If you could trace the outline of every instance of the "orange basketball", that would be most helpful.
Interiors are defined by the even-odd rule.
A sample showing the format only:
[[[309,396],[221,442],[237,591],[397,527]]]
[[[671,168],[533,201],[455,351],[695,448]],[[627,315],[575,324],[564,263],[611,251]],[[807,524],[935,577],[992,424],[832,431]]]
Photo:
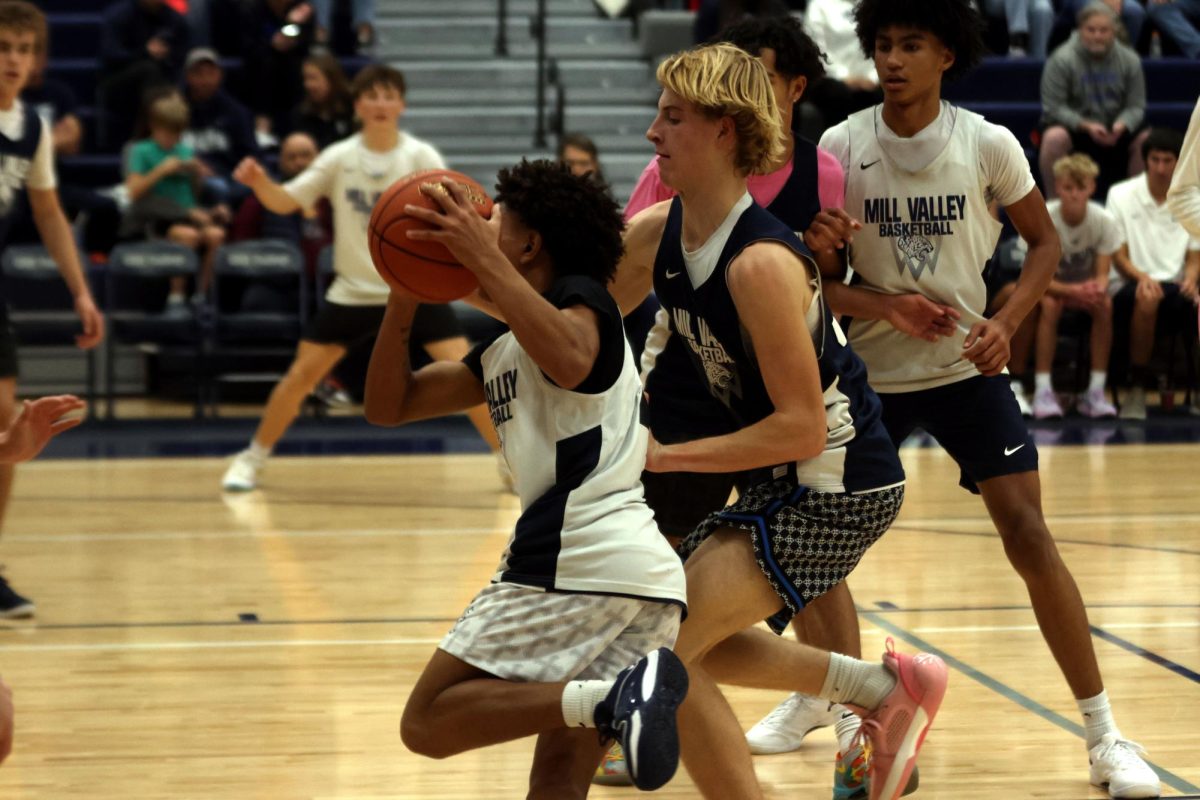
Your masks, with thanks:
[[[493,202],[482,186],[470,177],[452,170],[438,169],[415,172],[400,179],[386,190],[375,204],[369,224],[368,237],[369,249],[375,268],[389,285],[397,285],[426,302],[443,303],[464,297],[479,285],[474,275],[459,263],[450,251],[439,242],[412,240],[405,235],[408,230],[431,228],[427,223],[405,214],[405,206],[410,204],[441,212],[437,202],[420,191],[422,185],[440,185],[443,177],[450,178],[460,186],[479,214],[485,218],[490,217]]]

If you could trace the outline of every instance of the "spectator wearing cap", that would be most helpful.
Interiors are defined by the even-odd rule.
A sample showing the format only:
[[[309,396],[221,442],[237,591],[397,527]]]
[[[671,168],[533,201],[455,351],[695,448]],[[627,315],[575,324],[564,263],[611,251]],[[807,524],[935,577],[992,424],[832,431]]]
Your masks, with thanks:
[[[195,48],[187,54],[184,69],[184,98],[190,110],[190,125],[182,140],[213,173],[205,183],[204,190],[210,203],[218,205],[239,201],[249,192],[231,179],[232,171],[243,158],[258,156],[252,116],[248,109],[222,89],[223,71],[216,52],[208,48]]]

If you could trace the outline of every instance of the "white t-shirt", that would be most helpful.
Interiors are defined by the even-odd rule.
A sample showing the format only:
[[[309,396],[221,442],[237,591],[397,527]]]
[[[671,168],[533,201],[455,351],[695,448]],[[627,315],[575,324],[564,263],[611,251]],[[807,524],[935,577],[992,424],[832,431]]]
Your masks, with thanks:
[[[1200,239],[1190,237],[1185,228],[1175,221],[1166,202],[1159,204],[1151,194],[1146,176],[1142,174],[1113,185],[1109,190],[1106,206],[1114,217],[1123,238],[1128,243],[1130,259],[1135,267],[1159,282],[1177,281],[1181,276],[1187,251],[1200,250]],[[1126,281],[1113,267],[1112,282],[1114,289]]]
[[[1006,207],[1026,197],[1036,186],[1023,151],[1013,134],[978,115],[943,102],[938,119],[912,137],[900,138],[882,121],[881,106],[865,109],[826,132],[819,144],[840,160],[846,172],[846,212],[863,223],[850,248],[850,264],[864,289],[890,294],[916,293],[959,310],[958,332],[933,344],[904,334],[885,321],[854,319],[846,330],[852,347],[867,365],[871,386],[878,392],[908,392],[934,388],[978,375],[975,365],[962,358],[962,344],[971,326],[983,320],[987,294],[981,273],[999,238],[1000,225],[987,210],[992,199]]]
[[[308,208],[322,198],[328,198],[333,209],[334,241],[333,262],[336,276],[326,295],[328,302],[353,306],[386,305],[389,289],[374,267],[369,252],[367,237],[368,223],[375,204],[382,193],[398,179],[415,171],[444,168],[445,164],[440,154],[429,144],[401,131],[396,148],[382,153],[368,150],[363,143],[361,134],[356,134],[327,147],[305,171],[284,185],[284,190],[303,207]]]
[[[54,189],[57,185],[54,167],[53,145],[50,124],[43,118],[39,142],[24,183],[27,187],[40,190]],[[21,100],[16,100],[10,110],[0,110],[0,133],[12,140],[18,140],[23,137],[25,130],[25,108]]]
[[[1093,201],[1087,203],[1084,219],[1074,227],[1068,225],[1063,219],[1060,200],[1047,201],[1047,209],[1060,238],[1062,253],[1055,279],[1067,283],[1079,283],[1095,278],[1094,264],[1097,255],[1110,256],[1117,252],[1124,241],[1121,230],[1113,216],[1101,205]]]

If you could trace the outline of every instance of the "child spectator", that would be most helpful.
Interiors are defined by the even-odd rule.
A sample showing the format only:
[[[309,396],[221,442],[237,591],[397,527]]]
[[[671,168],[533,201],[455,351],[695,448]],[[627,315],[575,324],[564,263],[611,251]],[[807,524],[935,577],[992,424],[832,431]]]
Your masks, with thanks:
[[[1120,416],[1124,419],[1146,419],[1145,385],[1159,319],[1170,325],[1177,324],[1185,311],[1189,325],[1194,316],[1194,309],[1199,297],[1197,286],[1200,275],[1200,239],[1191,238],[1185,228],[1173,218],[1167,203],[1167,195],[1181,150],[1183,138],[1178,131],[1156,127],[1143,144],[1146,172],[1112,186],[1107,199],[1107,207],[1116,220],[1126,243],[1114,257],[1116,272],[1114,301],[1115,319],[1119,322],[1129,319],[1129,353],[1131,388],[1122,405]]]
[[[319,149],[323,149],[334,142],[344,139],[353,133],[355,124],[354,120],[353,101],[347,79],[338,60],[326,52],[306,58],[302,71],[305,96],[292,114],[292,130],[309,134],[316,142]]]
[[[215,251],[225,239],[223,224],[228,220],[228,210],[220,207],[210,210],[201,209],[197,201],[197,184],[213,173],[196,158],[192,149],[180,141],[190,121],[187,105],[177,93],[156,99],[150,106],[148,116],[149,138],[134,142],[129,149],[125,185],[132,202],[122,222],[120,238],[130,240],[165,238],[201,252],[203,260],[196,288],[200,296],[207,290]],[[188,313],[185,297],[186,278],[172,277],[166,313],[176,315]]]

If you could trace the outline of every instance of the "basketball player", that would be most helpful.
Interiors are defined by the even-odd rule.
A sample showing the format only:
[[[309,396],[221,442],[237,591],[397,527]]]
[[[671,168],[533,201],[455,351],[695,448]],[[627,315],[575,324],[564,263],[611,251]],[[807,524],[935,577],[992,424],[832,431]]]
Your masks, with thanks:
[[[491,585],[480,592],[441,643],[412,692],[402,720],[402,740],[417,753],[437,757],[539,733],[528,798],[560,799],[586,796],[589,780],[603,752],[594,731],[569,731],[575,727],[599,728],[603,737],[617,737],[628,754],[631,777],[640,788],[653,790],[670,778],[676,768],[675,708],[686,692],[687,674],[671,651],[686,598],[683,570],[644,502],[639,477],[645,461],[647,436],[638,423],[641,387],[617,306],[605,288],[620,258],[622,221],[616,204],[595,180],[575,176],[560,162],[535,161],[500,171],[492,220],[482,220],[455,183],[422,187],[443,206],[444,215],[409,205],[405,211],[437,228],[407,232],[411,239],[442,242],[480,281],[480,293],[507,321],[511,330],[478,345],[462,363],[439,362],[412,373],[407,350],[418,302],[400,288],[393,288],[368,371],[366,413],[371,423],[389,425],[452,413],[486,400],[521,501],[522,512]]]
[[[1092,782],[1120,798],[1158,797],[1159,778],[1141,758],[1141,748],[1123,738],[1115,725],[1092,646],[1086,611],[1073,578],[1060,556],[1042,515],[1037,451],[1002,372],[1013,332],[1043,294],[1057,266],[1060,250],[1057,235],[1019,144],[1009,131],[941,100],[941,82],[967,72],[982,54],[981,20],[968,0],[862,0],[854,14],[863,52],[874,59],[884,93],[883,104],[857,113],[825,134],[820,144],[840,158],[847,175],[846,211],[855,221],[842,228],[856,280],[850,287],[830,281],[827,295],[835,312],[851,317],[846,335],[865,363],[883,406],[883,424],[897,447],[918,425],[933,435],[961,467],[963,488],[981,494],[1014,568],[1025,581],[1039,625],[1075,696],[1084,719]],[[1000,226],[986,209],[992,199],[1002,205],[1029,248],[1019,282],[1008,303],[990,319],[984,319],[985,287],[981,272],[998,239]],[[826,274],[842,275],[836,249],[817,254]]]
[[[844,176],[839,160],[793,132],[798,105],[808,87],[824,77],[823,55],[795,16],[749,17],[725,29],[720,38],[760,58],[767,70],[779,110],[784,150],[762,173],[747,177],[749,192],[757,203],[795,231],[804,234],[822,209],[842,208]],[[666,312],[659,310],[641,361],[647,390],[649,427],[658,442],[673,443],[730,432],[734,426],[725,408],[710,395],[701,376],[695,374],[680,338],[670,336]],[[690,533],[707,515],[724,507],[738,478],[735,474],[645,473],[646,497],[664,534],[676,541]],[[795,694],[784,707],[746,732],[753,753],[778,753],[796,749],[810,731],[837,723],[844,711],[818,699]],[[802,613],[792,623],[798,635],[810,645],[861,657],[859,622],[851,604],[839,618]],[[627,220],[642,210],[675,194],[660,178],[657,158],[644,169],[624,211]],[[619,759],[606,759],[596,783],[618,783],[620,776]],[[849,604],[830,601],[846,588],[838,585],[816,603],[842,613]],[[852,769],[836,773],[843,781],[853,778]],[[815,244],[812,230],[807,242]]]
[[[77,347],[90,350],[102,341],[105,322],[95,303],[80,261],[71,228],[62,211],[56,188],[51,131],[38,116],[36,109],[23,105],[18,98],[32,71],[37,54],[46,47],[47,30],[45,17],[34,5],[20,0],[0,1],[0,60],[4,61],[0,78],[0,246],[4,243],[7,230],[18,210],[20,193],[24,189],[40,236],[74,298],[74,307],[83,327],[76,339]],[[15,401],[18,367],[14,335],[0,301],[0,428],[10,427],[19,411]],[[35,613],[35,603],[13,590],[4,577],[0,575],[0,618],[25,617]],[[6,510],[14,473],[11,462],[0,464],[0,523]]]
[[[762,798],[742,730],[715,683],[796,690],[856,706],[868,717],[863,729],[874,750],[871,798],[898,798],[914,766],[917,749],[946,689],[946,666],[933,656],[886,653],[882,664],[872,664],[782,639],[752,626],[765,619],[777,634],[806,605],[840,583],[899,513],[905,474],[879,420],[879,403],[822,298],[817,267],[792,229],[755,204],[747,189],[747,175],[769,170],[782,152],[780,121],[768,74],[762,62],[737,47],[719,43],[671,56],[657,70],[663,89],[648,139],[654,144],[660,176],[679,196],[641,211],[629,224],[619,282],[612,289],[624,307],[634,307],[653,287],[694,370],[735,423],[731,432],[670,444],[650,440],[646,468],[652,472],[748,473],[740,500],[704,520],[681,544],[688,584],[688,614],[675,649],[690,669],[691,691],[680,712],[681,753],[688,770],[706,798]]]
[[[366,228],[376,200],[396,179],[415,171],[445,167],[441,155],[429,144],[397,128],[405,107],[405,81],[400,71],[379,64],[366,66],[355,78],[352,88],[355,112],[362,125],[361,132],[327,147],[307,169],[284,185],[275,183],[256,160],[247,157],[236,169],[232,177],[251,188],[264,207],[276,214],[307,213],[322,196],[331,200],[335,232],[333,264],[336,275],[326,295],[326,302],[302,334],[294,360],[284,378],[274,387],[249,447],[236,455],[221,480],[223,491],[249,491],[257,488],[260,474],[273,448],[297,416],[303,400],[351,349],[375,336],[384,313],[389,289],[374,269],[367,247]],[[449,306],[423,305],[418,316],[415,340],[434,359],[460,359],[470,348]],[[482,407],[471,411],[473,421],[494,451],[497,446]]]

